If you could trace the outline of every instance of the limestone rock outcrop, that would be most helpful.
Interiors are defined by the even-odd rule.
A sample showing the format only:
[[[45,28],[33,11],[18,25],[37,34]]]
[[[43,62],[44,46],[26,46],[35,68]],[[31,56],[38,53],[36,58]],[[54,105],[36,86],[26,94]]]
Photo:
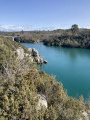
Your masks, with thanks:
[[[24,49],[20,47],[16,50],[16,54],[18,55],[18,60],[20,60],[24,59]]]
[[[39,100],[37,108],[38,111],[42,109],[41,108],[43,105],[46,109],[48,106],[46,98],[43,94],[38,94]]]
[[[44,57],[41,57],[37,50],[34,48],[33,49],[29,48],[28,49],[29,53],[25,53],[24,49],[21,47],[20,47],[14,52],[16,53],[18,57],[17,58],[18,60],[22,60],[26,57],[27,57],[32,61],[30,62],[34,62],[34,60],[37,64],[41,64],[46,63],[48,62],[42,58]]]
[[[82,118],[81,116],[80,120],[89,120],[89,116],[88,116],[87,112],[84,111],[82,114]]]
[[[45,59],[44,61],[45,65],[47,62]]]
[[[47,61],[42,58],[44,57],[41,57],[37,50],[34,48],[32,50],[32,56],[33,56],[35,61],[39,64],[47,63]]]

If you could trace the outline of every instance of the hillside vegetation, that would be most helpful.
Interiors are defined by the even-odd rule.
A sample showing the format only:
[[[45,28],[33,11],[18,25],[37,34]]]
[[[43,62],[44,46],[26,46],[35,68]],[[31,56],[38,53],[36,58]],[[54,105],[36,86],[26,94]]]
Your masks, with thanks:
[[[1,35],[8,36],[15,36],[15,39],[14,40],[18,42],[22,42],[31,43],[43,42],[45,44],[43,45],[56,46],[67,47],[71,48],[69,47],[74,48],[85,48],[90,49],[90,29],[82,29],[78,27],[79,26],[75,24],[73,25],[72,25],[70,29],[61,29],[50,31],[29,31],[13,32],[0,32]]]
[[[89,50],[90,46],[90,30],[88,29],[79,29],[78,25],[74,24],[76,25],[72,25],[71,29],[69,29],[62,33],[62,34],[58,36],[54,35],[56,36],[51,36],[47,39],[43,40],[44,44],[44,45],[57,46],[65,47],[72,48],[88,48]]]
[[[83,112],[87,112],[89,116],[90,109],[89,111],[89,103],[85,104],[82,96],[80,99],[76,99],[68,96],[66,92],[63,88],[62,84],[55,81],[55,78],[50,76],[43,71],[39,71],[36,63],[32,63],[28,56],[26,56],[21,60],[17,59],[18,56],[17,56],[16,52],[15,52],[18,47],[22,47],[25,52],[29,54],[27,48],[24,47],[16,42],[15,42],[8,38],[0,36],[0,120],[80,120],[81,117],[84,120],[85,116],[84,117]],[[39,95],[44,95],[47,102],[47,107],[42,104],[41,105],[38,110],[38,104],[40,99]]]

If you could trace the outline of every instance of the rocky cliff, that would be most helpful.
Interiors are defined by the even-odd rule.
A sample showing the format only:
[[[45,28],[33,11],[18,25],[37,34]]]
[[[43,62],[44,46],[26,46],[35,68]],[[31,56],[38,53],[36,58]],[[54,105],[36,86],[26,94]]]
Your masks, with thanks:
[[[43,59],[35,48],[31,49],[31,48],[28,49],[28,53],[25,53],[24,49],[22,47],[18,47],[20,48],[17,48],[15,53],[19,56],[17,58],[18,60],[22,60],[26,57],[29,57],[27,58],[31,60],[31,62],[37,62],[35,63],[39,64],[47,63],[47,61]]]

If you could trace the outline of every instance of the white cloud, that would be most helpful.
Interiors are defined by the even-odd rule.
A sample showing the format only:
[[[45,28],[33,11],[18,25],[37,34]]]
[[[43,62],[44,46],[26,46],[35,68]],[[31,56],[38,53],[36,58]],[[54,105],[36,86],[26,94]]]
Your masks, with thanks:
[[[27,25],[0,25],[0,31],[22,31],[22,30],[26,31],[39,30],[54,30],[56,28],[52,26],[50,27],[43,27],[39,26],[35,27],[37,26]]]
[[[54,27],[42,27],[37,29],[41,30],[54,30],[56,28]]]
[[[19,31],[23,30],[28,31],[32,30],[32,25],[0,25],[0,31]]]
[[[89,26],[85,26],[82,28],[90,29],[90,25]]]
[[[44,27],[39,26],[35,27],[37,26],[27,25],[0,25],[0,31],[22,31],[22,30],[26,31],[39,30],[50,30],[61,29],[59,28],[64,29],[70,28],[66,25],[60,26],[59,25],[55,26],[54,24],[54,26],[50,26],[46,27],[48,26]],[[86,26],[82,27],[85,28],[90,29],[90,26]]]

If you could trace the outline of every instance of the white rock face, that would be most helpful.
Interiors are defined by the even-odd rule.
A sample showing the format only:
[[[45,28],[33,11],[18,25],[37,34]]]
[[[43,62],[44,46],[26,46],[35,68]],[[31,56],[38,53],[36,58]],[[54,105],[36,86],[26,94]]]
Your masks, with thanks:
[[[45,65],[47,62],[45,59],[44,61]]]
[[[39,55],[38,51],[34,48],[32,50],[32,56],[37,57],[39,57]]]
[[[20,60],[24,59],[24,49],[20,47],[16,50],[17,56],[18,54],[18,59]]]
[[[31,62],[34,62],[33,57],[31,55],[29,58]]]
[[[43,59],[35,48],[32,49],[30,48],[27,50],[31,53],[25,53],[23,48],[19,47],[16,51],[17,56],[18,55],[17,59],[20,60],[22,60],[26,57],[30,57],[28,58],[32,61],[30,62],[34,62],[34,61],[38,63],[39,64],[47,63],[48,62]]]
[[[39,55],[38,51],[34,48],[32,50],[32,55],[37,63],[39,64],[43,64],[44,63],[44,59]]]
[[[45,106],[47,108],[48,107],[46,97],[44,95],[38,94],[39,100],[37,109],[40,110],[41,108],[41,106]]]
[[[85,112],[83,112],[83,114],[85,118],[85,120],[89,120],[88,114]]]
[[[85,112],[83,112],[82,115],[83,117],[80,118],[80,120],[89,120],[89,117],[87,113]]]
[[[30,48],[28,48],[28,51],[31,52],[33,50]]]
[[[25,55],[26,56],[30,56],[27,52]]]

